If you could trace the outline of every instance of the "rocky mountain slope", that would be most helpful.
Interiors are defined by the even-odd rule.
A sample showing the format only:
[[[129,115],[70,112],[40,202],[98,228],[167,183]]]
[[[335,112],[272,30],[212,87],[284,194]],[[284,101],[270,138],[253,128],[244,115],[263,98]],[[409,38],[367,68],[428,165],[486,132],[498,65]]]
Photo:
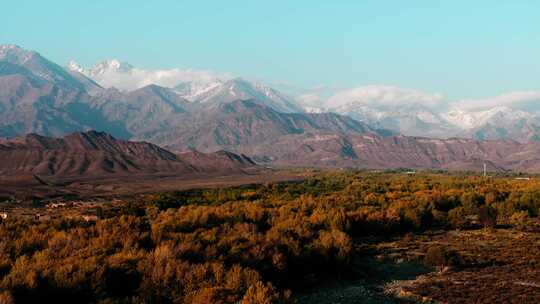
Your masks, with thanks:
[[[176,87],[176,91],[184,97],[194,102],[218,104],[227,103],[239,100],[243,100],[254,99],[278,111],[286,113],[293,113],[304,112],[302,108],[291,99],[283,94],[271,88],[264,85],[239,78],[235,78],[224,82],[211,84],[206,88],[194,93],[193,85],[187,83]]]
[[[53,138],[32,134],[9,140],[0,140],[0,174],[4,176],[12,176],[28,174],[57,177],[82,177],[108,175],[143,174],[151,174],[164,173],[176,175],[183,175],[229,173],[237,173],[251,167],[256,167],[255,163],[245,156],[241,156],[226,152],[218,152],[211,154],[194,153],[177,155],[150,143],[125,141],[116,139],[108,134],[94,131],[81,133],[74,133],[61,138]]]
[[[161,132],[140,135],[142,139],[157,143],[178,150],[196,149],[200,151],[210,152],[222,149],[233,151],[238,151],[238,147],[276,141],[283,136],[302,134],[334,133],[339,134],[375,132],[383,135],[384,131],[373,129],[366,125],[353,119],[332,113],[318,114],[296,113],[281,113],[256,100],[244,100],[221,104],[206,105],[202,110],[194,111],[175,127]]]
[[[82,130],[95,129],[102,126],[107,127],[107,122],[100,115],[94,111],[89,103],[88,90],[102,90],[102,88],[84,75],[69,73],[58,65],[46,59],[36,52],[26,50],[13,45],[2,45],[0,49],[0,136],[11,137],[31,133],[37,133],[45,135],[61,135]]]
[[[61,136],[73,132],[96,129],[124,139],[146,140],[160,145],[184,150],[194,148],[212,152],[225,148],[234,150],[234,145],[241,143],[256,143],[265,140],[272,140],[280,136],[305,132],[367,132],[373,129],[364,124],[336,114],[322,114],[290,113],[300,109],[275,90],[240,79],[233,79],[219,84],[189,100],[179,95],[177,90],[151,84],[132,91],[123,91],[113,88],[99,88],[90,92],[80,79],[86,79],[81,72],[90,75],[104,75],[113,71],[126,73],[133,70],[131,66],[117,62],[110,62],[90,71],[82,70],[72,65],[70,73],[34,52],[11,45],[4,61],[0,60],[0,136],[11,137],[31,133],[36,133],[47,136]],[[31,58],[40,64],[28,64],[25,58]]]
[[[377,169],[406,168],[425,169],[437,169],[465,171],[482,171],[485,163],[489,171],[504,171],[508,170],[528,172],[540,172],[540,166],[540,143],[535,142],[524,144],[509,140],[479,141],[468,139],[432,139],[419,137],[397,136],[382,136],[373,133],[344,135],[328,134],[309,134],[285,136],[276,141],[264,143],[257,145],[247,145],[239,147],[238,151],[250,155],[255,159],[281,165],[288,165],[342,167]]]
[[[454,110],[444,114],[444,118],[456,125],[461,126],[460,131],[457,136],[482,140],[488,139],[488,140],[509,138],[522,142],[536,141],[540,140],[540,115],[534,111],[530,112],[512,108],[507,106],[499,106],[487,110],[471,111],[466,111]]]

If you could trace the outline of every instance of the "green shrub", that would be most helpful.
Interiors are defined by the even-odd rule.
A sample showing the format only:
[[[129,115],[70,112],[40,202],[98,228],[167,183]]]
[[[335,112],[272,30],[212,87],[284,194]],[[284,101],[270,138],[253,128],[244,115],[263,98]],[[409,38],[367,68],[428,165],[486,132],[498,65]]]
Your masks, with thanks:
[[[479,222],[486,228],[491,228],[495,227],[497,220],[497,213],[496,209],[490,206],[485,205],[479,208],[478,215]]]
[[[457,267],[462,265],[462,260],[460,256],[457,251],[445,249],[443,246],[436,245],[429,247],[424,258],[424,262],[427,266],[436,267],[440,270],[441,269],[448,266]]]
[[[468,215],[464,207],[459,207],[451,210],[448,214],[448,220],[452,227],[458,229],[467,228],[470,224],[467,218]]]
[[[525,229],[528,223],[529,217],[528,212],[524,211],[520,211],[513,213],[511,217],[510,218],[510,224],[516,228],[521,230]]]

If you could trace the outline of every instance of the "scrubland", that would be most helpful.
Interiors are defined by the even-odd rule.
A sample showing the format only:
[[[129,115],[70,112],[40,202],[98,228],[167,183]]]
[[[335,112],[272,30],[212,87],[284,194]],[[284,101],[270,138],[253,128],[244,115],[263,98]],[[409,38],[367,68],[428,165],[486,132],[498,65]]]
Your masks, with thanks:
[[[540,238],[538,220],[540,205],[540,179],[518,180],[512,177],[482,177],[428,173],[409,175],[398,173],[333,172],[319,174],[298,182],[286,182],[202,190],[188,190],[139,196],[122,202],[94,204],[83,212],[97,216],[93,220],[61,215],[45,219],[12,216],[0,222],[0,303],[48,302],[73,303],[267,303],[355,303],[359,298],[368,303],[432,302],[453,303],[538,303],[540,299]]]

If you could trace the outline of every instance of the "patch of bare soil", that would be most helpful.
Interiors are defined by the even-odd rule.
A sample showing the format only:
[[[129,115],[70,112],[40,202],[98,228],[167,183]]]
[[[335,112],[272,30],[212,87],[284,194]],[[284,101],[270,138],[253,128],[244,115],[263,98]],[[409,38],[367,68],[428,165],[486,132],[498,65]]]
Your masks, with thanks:
[[[454,231],[434,236],[424,235],[412,237],[397,242],[380,245],[398,250],[406,248],[403,258],[411,258],[411,253],[420,256],[428,250],[429,246],[438,245],[458,252],[462,259],[462,266],[445,268],[440,271],[434,271],[411,280],[396,280],[385,285],[386,292],[400,298],[413,299],[422,302],[457,303],[540,303],[540,234],[536,232],[524,232],[508,229],[496,229],[498,230]]]
[[[361,303],[529,303],[540,303],[540,234],[536,232],[526,232],[509,229],[496,229],[494,230],[442,231],[419,234],[411,234],[391,240],[356,240],[358,255],[353,264],[356,280],[330,280],[312,290],[301,292],[298,298],[299,303],[314,303],[321,304],[340,303],[344,304]],[[424,265],[424,256],[431,246],[438,246],[457,251],[461,259],[461,265],[436,269]]]

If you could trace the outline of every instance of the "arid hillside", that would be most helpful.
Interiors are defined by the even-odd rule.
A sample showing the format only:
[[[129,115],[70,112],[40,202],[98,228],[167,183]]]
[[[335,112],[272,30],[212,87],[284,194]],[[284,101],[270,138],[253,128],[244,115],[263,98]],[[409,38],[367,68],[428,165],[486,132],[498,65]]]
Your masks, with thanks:
[[[81,133],[74,133],[61,138],[51,138],[32,134],[19,138],[8,140],[0,141],[0,171],[4,176],[31,175],[60,178],[102,176],[134,174],[152,174],[167,173],[177,175],[200,174],[217,174],[238,173],[249,167],[256,167],[255,163],[245,156],[241,156],[226,152],[221,152],[206,154],[196,152],[178,155],[147,142],[135,142],[119,140],[105,133],[92,131]]]

